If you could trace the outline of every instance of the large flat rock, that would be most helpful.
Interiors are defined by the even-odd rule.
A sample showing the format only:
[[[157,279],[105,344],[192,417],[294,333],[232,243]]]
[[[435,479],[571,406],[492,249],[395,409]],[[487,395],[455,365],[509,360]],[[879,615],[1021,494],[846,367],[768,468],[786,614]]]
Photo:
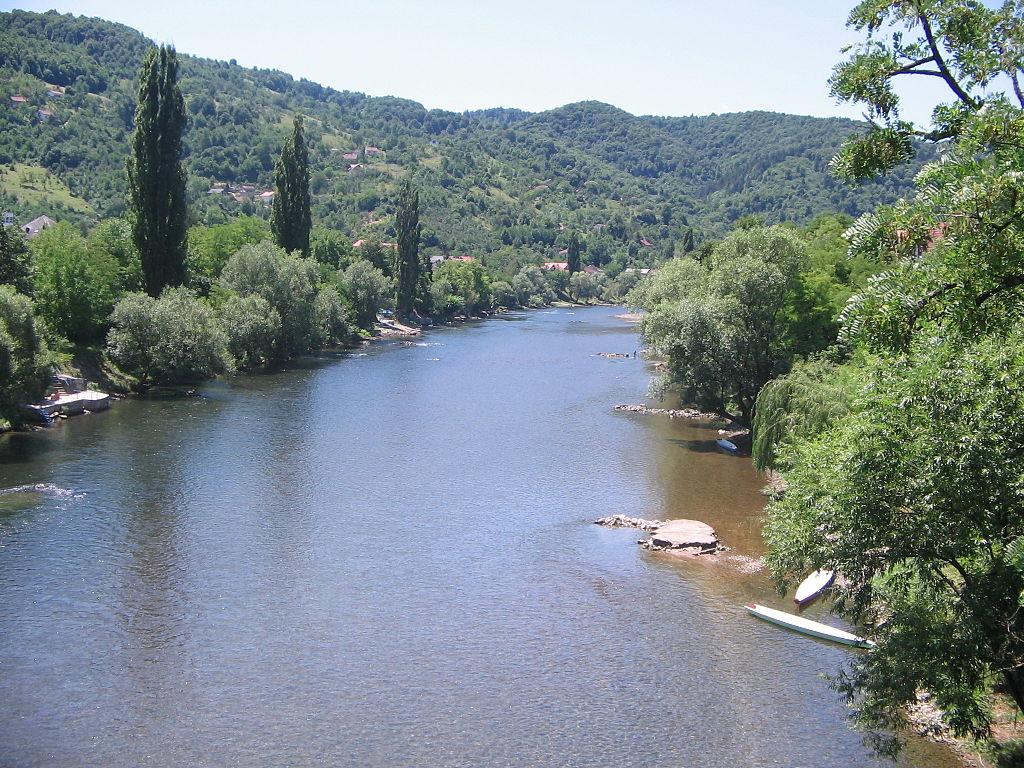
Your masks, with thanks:
[[[715,531],[708,524],[694,520],[678,519],[667,521],[653,531],[651,535],[651,541],[654,546],[661,548],[698,548],[704,550],[717,548],[719,540]]]

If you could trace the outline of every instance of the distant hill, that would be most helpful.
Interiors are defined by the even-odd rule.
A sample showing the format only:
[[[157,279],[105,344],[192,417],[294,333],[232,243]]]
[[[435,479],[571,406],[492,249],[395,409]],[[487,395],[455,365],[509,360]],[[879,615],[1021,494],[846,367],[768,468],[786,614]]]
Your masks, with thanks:
[[[826,163],[846,136],[864,127],[860,122],[759,112],[692,117],[637,117],[607,104],[583,102],[536,114],[510,108],[460,113],[426,109],[414,101],[336,90],[280,72],[180,54],[182,87],[190,118],[186,147],[192,206],[198,219],[214,224],[241,211],[266,213],[255,194],[271,189],[274,163],[295,112],[304,113],[311,154],[314,226],[333,227],[354,236],[386,236],[398,179],[409,175],[421,188],[425,248],[433,251],[490,253],[515,249],[546,255],[559,249],[571,228],[586,233],[586,248],[599,260],[621,253],[639,262],[664,259],[683,243],[722,235],[738,217],[759,213],[769,222],[804,222],[821,212],[860,213],[907,192],[917,165],[881,182],[851,189],[828,177]],[[136,75],[150,40],[124,25],[67,14],[14,11],[0,14],[0,207],[24,221],[42,213],[82,223],[123,212],[124,161],[132,128]]]

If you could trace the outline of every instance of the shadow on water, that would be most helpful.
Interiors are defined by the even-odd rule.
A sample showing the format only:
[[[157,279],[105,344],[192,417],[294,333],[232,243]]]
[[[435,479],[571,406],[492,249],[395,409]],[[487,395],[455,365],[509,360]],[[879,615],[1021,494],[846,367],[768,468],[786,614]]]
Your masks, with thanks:
[[[35,461],[45,454],[59,447],[59,443],[48,439],[40,433],[50,430],[63,428],[63,424],[57,424],[51,427],[45,427],[25,432],[12,432],[0,437],[0,463],[9,463],[28,464]]]
[[[665,442],[679,446],[689,451],[697,453],[713,453],[720,452],[725,453],[717,445],[713,439],[705,440],[693,440],[674,438],[668,438]]]

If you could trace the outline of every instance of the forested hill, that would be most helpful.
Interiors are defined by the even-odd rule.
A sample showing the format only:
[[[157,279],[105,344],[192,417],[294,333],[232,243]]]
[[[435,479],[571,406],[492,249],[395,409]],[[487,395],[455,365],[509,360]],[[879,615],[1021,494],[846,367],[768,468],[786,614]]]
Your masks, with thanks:
[[[765,112],[689,117],[638,117],[606,104],[588,101],[537,114],[509,108],[463,113],[429,110],[412,101],[336,90],[281,72],[180,55],[182,87],[189,115],[186,148],[193,211],[199,219],[213,224],[237,213],[263,210],[260,203],[209,192],[217,183],[271,190],[274,163],[295,112],[304,113],[311,156],[314,225],[340,229],[354,236],[386,236],[398,178],[410,175],[422,190],[425,248],[441,251],[495,251],[507,246],[549,254],[569,229],[585,230],[590,253],[629,251],[631,257],[652,260],[670,255],[679,244],[723,234],[738,217],[761,213],[769,223],[790,220],[802,223],[822,211],[858,214],[907,191],[915,166],[879,183],[853,189],[827,177],[826,164],[843,139],[861,126],[854,121],[800,117]],[[0,205],[23,221],[40,214],[83,223],[123,211],[123,171],[132,125],[137,71],[150,41],[124,25],[66,14],[0,13],[0,77],[5,91],[0,112]],[[676,87],[676,79],[666,72],[666,87]]]

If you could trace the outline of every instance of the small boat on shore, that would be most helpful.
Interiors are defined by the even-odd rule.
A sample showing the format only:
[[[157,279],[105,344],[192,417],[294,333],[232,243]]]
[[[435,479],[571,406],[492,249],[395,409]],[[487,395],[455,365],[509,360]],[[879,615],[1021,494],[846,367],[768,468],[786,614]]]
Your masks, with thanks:
[[[797,589],[794,595],[794,601],[801,605],[810,601],[822,593],[821,592],[831,584],[835,576],[835,572],[827,569],[820,569],[813,572],[803,580]]]
[[[728,453],[732,454],[736,454],[739,448],[732,442],[724,438],[720,438],[715,441],[717,446]]]
[[[775,624],[812,636],[856,647],[865,648],[871,647],[875,644],[868,640],[846,631],[792,614],[756,604],[748,604],[743,607],[755,616]]]

